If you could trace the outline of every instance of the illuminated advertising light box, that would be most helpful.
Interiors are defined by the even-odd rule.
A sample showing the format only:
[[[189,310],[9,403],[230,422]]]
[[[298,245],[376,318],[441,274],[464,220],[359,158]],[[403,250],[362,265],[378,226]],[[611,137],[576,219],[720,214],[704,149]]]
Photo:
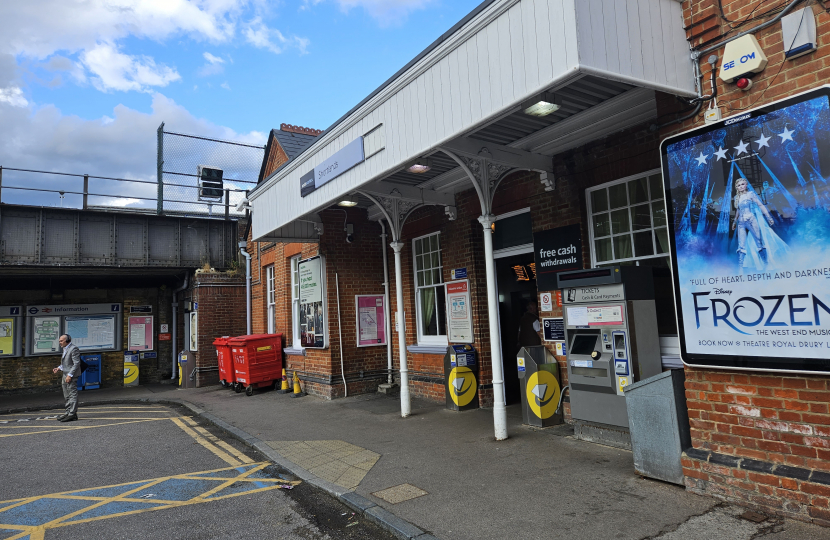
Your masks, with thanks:
[[[825,87],[734,116],[721,122],[667,139],[660,145],[670,234],[676,308],[682,360],[690,366],[790,372],[830,373],[830,105],[830,87]]]

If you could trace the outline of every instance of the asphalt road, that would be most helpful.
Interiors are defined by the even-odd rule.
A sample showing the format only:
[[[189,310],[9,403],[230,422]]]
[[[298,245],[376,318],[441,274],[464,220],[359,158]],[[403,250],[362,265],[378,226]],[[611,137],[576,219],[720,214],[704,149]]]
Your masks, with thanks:
[[[213,426],[201,422],[184,408],[154,405],[110,405],[80,409],[78,422],[60,423],[55,420],[56,410],[0,416],[0,454],[3,458],[0,476],[0,540],[84,538],[144,539],[153,537],[171,539],[253,538],[308,539],[393,539],[389,533],[354,514],[352,510],[313,486],[303,483]]]

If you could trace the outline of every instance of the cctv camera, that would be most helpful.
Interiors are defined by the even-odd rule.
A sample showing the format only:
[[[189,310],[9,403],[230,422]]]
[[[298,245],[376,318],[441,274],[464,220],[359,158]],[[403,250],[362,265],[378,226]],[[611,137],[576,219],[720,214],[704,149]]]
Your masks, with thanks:
[[[354,228],[353,224],[346,224],[345,229],[344,227],[344,232],[346,232],[346,242],[351,244],[354,240]]]
[[[352,243],[354,240],[354,236],[351,234],[347,234],[346,238],[346,242],[348,243]]]

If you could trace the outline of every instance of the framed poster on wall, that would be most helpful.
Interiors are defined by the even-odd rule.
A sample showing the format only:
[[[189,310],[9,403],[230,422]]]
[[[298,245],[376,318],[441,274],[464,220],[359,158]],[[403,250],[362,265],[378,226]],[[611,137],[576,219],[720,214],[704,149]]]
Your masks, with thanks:
[[[153,316],[132,316],[128,318],[128,345],[127,349],[131,351],[143,351],[152,350],[154,345],[153,334]]]
[[[60,329],[60,317],[49,316],[45,317],[32,317],[32,331],[31,354],[47,354],[60,352],[59,340],[61,332]]]
[[[357,333],[357,347],[364,347],[382,345],[386,345],[387,341],[386,331],[385,302],[385,297],[382,293],[377,295],[355,295],[356,309]]]
[[[324,348],[326,344],[326,324],[324,266],[324,262],[321,256],[317,256],[298,262],[299,286],[299,310],[301,346],[308,348]]]
[[[447,328],[447,338],[450,343],[473,343],[473,328],[471,307],[470,303],[469,280],[459,280],[445,283],[446,290],[447,314],[448,323]]]
[[[670,244],[682,361],[691,366],[789,372],[830,373],[830,183],[830,88],[824,87],[737,115],[723,121],[664,140],[661,147],[668,230],[661,236],[655,228],[658,242]]]
[[[189,313],[189,350],[193,352],[198,351],[198,314],[195,310]]]

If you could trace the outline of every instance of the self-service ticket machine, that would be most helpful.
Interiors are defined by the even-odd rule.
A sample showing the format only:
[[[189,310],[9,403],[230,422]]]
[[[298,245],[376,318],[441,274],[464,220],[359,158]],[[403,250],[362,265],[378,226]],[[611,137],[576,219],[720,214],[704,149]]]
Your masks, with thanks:
[[[628,435],[628,416],[623,389],[628,385],[662,372],[652,272],[650,267],[623,266],[598,268],[558,273],[557,286],[561,289],[567,348],[567,366],[569,379],[571,412],[577,438],[582,433],[587,434],[583,438],[617,446],[630,446]],[[609,435],[613,440],[602,440]]]
[[[444,359],[446,387],[446,407],[450,410],[461,411],[478,408],[479,404],[478,393],[478,366],[476,349],[471,345],[451,345],[448,349]]]

